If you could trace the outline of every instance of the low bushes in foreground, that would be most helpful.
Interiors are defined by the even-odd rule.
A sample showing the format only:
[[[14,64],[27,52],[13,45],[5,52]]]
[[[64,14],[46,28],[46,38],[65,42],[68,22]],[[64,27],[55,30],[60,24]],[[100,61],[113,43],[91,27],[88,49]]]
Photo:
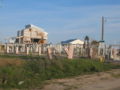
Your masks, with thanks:
[[[56,59],[52,60],[48,60],[47,58],[43,57],[32,57],[28,58],[27,56],[28,61],[27,59],[23,64],[19,66],[11,65],[4,66],[0,66],[0,87],[3,88],[33,88],[38,85],[40,85],[44,82],[43,81],[52,79],[57,78],[61,78],[74,76],[78,75],[91,73],[94,72],[99,72],[115,68],[120,68],[120,65],[116,65],[105,63],[101,63],[97,61],[93,60],[85,59],[78,59],[70,60],[63,58]]]

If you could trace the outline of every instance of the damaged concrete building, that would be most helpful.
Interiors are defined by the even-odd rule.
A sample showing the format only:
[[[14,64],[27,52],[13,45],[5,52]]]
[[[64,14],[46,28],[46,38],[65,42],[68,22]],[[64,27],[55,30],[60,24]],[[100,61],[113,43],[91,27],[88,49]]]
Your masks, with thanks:
[[[31,24],[29,24],[25,26],[25,28],[17,32],[16,43],[23,44],[29,44],[29,43],[33,44],[37,43],[38,44],[42,44],[40,43],[45,44],[47,43],[48,35],[48,33],[43,30],[43,29]]]
[[[13,53],[20,54],[27,54],[28,56],[29,52],[31,52],[37,55],[37,54],[42,55],[40,54],[45,52],[45,48],[43,48],[47,45],[48,33],[43,30],[43,29],[31,24],[29,24],[25,26],[25,28],[17,32],[17,37],[13,37],[9,39],[8,43],[6,43],[5,48],[6,53],[11,53],[15,54]]]

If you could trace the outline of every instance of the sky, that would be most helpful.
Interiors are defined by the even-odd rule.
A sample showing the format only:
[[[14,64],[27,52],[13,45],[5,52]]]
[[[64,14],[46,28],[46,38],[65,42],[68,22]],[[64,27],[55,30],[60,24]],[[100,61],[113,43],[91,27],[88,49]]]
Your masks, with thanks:
[[[78,38],[79,39],[83,40],[86,35],[90,37],[91,39],[100,40],[101,34],[101,17],[104,16],[105,18],[105,41],[108,43],[120,43],[120,0],[0,0],[0,40],[4,41],[6,38],[13,37],[17,35],[17,31],[22,29],[28,24],[32,24],[42,28],[47,32],[48,32],[48,42],[57,43],[58,43],[65,40]]]

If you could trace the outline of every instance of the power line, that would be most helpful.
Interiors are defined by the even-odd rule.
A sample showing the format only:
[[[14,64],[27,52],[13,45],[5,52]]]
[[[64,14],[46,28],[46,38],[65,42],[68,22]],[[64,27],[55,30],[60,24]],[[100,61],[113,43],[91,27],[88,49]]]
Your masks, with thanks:
[[[120,17],[105,17],[103,18],[107,19],[116,20],[114,19],[120,20]]]

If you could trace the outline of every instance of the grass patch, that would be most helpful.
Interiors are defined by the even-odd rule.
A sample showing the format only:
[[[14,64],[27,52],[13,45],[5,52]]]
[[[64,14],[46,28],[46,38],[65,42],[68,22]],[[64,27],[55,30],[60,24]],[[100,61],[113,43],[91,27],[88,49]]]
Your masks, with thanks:
[[[65,58],[60,58],[60,57],[53,60],[48,60],[47,58],[38,56],[12,56],[2,57],[0,55],[0,58],[3,58],[3,60],[7,58],[11,59],[10,61],[12,61],[12,59],[24,59],[26,60],[19,60],[25,62],[19,65],[11,64],[7,64],[2,66],[1,64],[0,69],[0,87],[3,88],[17,88],[22,89],[29,88],[33,88],[37,86],[40,86],[43,82],[43,81],[52,79],[57,78],[62,78],[74,76],[78,75],[91,73],[95,72],[99,72],[104,71],[115,68],[120,68],[120,65],[116,65],[105,63],[101,63],[97,61],[88,59],[79,59],[69,60]]]

